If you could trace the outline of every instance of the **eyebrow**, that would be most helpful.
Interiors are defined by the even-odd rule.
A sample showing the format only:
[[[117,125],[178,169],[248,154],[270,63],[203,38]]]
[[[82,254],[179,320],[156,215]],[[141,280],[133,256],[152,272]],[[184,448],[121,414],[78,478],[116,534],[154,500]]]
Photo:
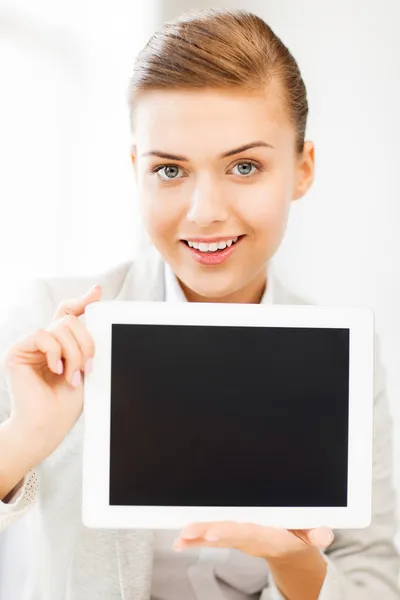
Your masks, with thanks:
[[[259,147],[267,147],[273,149],[275,148],[272,145],[262,141],[257,141],[250,143],[228,151],[224,153],[219,156],[220,159],[226,158],[245,151],[252,148]],[[189,159],[183,156],[176,155],[156,150],[141,154],[144,156],[155,156],[171,160],[174,160],[184,162],[189,162]]]

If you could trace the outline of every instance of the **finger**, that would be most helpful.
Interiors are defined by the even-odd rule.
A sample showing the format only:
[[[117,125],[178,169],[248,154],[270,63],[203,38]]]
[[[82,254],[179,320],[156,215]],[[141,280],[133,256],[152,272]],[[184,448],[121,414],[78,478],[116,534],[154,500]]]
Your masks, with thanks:
[[[264,533],[264,527],[255,524],[241,523],[230,521],[204,523],[192,524],[184,528],[174,547],[176,548],[199,544],[219,547],[242,548],[249,539],[253,540],[257,543]]]
[[[310,546],[314,546],[322,550],[326,548],[333,542],[334,536],[332,530],[326,527],[320,527],[315,529],[305,530],[290,530],[291,533],[297,537]]]
[[[61,324],[57,323],[49,327],[48,330],[59,342],[62,348],[62,355],[65,365],[64,371],[66,379],[75,387],[77,387],[81,384],[82,378],[80,371],[85,367],[81,350],[75,337],[70,328],[64,324]]]
[[[184,528],[181,532],[179,537],[173,542],[173,549],[178,552],[191,547],[195,547],[200,545],[205,546],[215,546],[220,537],[212,533],[211,528],[217,524],[215,523],[192,523]]]
[[[310,546],[314,545],[313,544],[309,538],[309,532],[312,530],[289,530],[291,534],[306,544]]]
[[[268,529],[259,525],[251,523],[245,523],[226,520],[228,521],[216,522],[195,523],[187,526],[182,530],[181,535],[182,539],[191,540],[189,539],[203,538],[209,541],[215,541],[222,539],[246,538],[247,536],[252,535],[255,531]]]
[[[76,316],[66,315],[58,323],[69,328],[74,336],[81,352],[85,373],[89,373],[92,365],[92,361],[95,351],[95,344],[92,336],[84,324]]]
[[[185,527],[181,532],[180,537],[185,540],[205,539],[205,534],[208,537],[214,537],[210,533],[211,528],[217,524],[210,522],[208,523],[193,523]],[[210,541],[217,541],[215,540],[207,540]]]
[[[49,332],[43,329],[40,329],[32,334],[27,336],[19,341],[6,354],[3,359],[5,366],[17,365],[21,363],[26,364],[26,354],[33,354],[39,352],[45,356],[48,367],[53,373],[60,374],[63,372],[62,355],[62,347],[58,340]]]
[[[320,527],[308,531],[308,537],[311,543],[319,549],[323,550],[330,546],[334,539],[333,531],[329,528],[325,527]]]
[[[73,298],[65,300],[59,304],[54,316],[54,320],[57,320],[66,315],[80,316],[84,314],[86,306],[91,303],[101,300],[102,290],[101,284],[94,286],[84,294],[77,298]]]

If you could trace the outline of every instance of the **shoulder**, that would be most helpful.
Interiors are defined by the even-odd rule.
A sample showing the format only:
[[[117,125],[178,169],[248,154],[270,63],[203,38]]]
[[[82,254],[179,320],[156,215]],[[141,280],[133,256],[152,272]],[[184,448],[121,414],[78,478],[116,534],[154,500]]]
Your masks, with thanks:
[[[40,277],[26,280],[18,291],[18,299],[10,310],[9,319],[16,315],[20,316],[22,311],[32,321],[45,322],[50,318],[61,301],[84,294],[88,290],[94,285],[101,284],[103,293],[102,300],[161,300],[163,289],[163,262],[160,256],[153,247],[145,246],[130,260],[122,261],[102,270],[98,270],[90,274],[80,275]]]
[[[133,267],[134,261],[125,261],[102,270],[98,270],[90,274],[77,276],[75,275],[59,277],[60,276],[37,279],[34,283],[37,289],[45,290],[50,298],[52,306],[56,307],[61,301],[71,297],[82,295],[93,286],[99,284],[102,286],[103,293],[102,296],[104,300],[112,300],[118,295]]]

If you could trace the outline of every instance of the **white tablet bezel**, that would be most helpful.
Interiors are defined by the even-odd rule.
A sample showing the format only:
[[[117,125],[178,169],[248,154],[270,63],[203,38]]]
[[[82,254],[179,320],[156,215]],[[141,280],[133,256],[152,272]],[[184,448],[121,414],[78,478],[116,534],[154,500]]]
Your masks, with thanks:
[[[88,527],[111,528],[178,529],[192,522],[231,520],[294,529],[304,529],[324,525],[334,528],[361,528],[369,525],[371,517],[373,415],[374,327],[374,315],[369,308],[339,308],[304,305],[299,306],[277,305],[270,306],[237,304],[179,303],[108,301],[90,304],[86,309],[84,319],[87,327],[94,339],[96,347],[93,372],[85,378],[85,404],[84,411],[85,431],[83,461],[83,522]],[[111,351],[111,325],[118,324],[152,324],[278,327],[313,327],[346,328],[350,330],[349,432],[348,489],[348,507],[265,507],[189,507],[109,506]]]

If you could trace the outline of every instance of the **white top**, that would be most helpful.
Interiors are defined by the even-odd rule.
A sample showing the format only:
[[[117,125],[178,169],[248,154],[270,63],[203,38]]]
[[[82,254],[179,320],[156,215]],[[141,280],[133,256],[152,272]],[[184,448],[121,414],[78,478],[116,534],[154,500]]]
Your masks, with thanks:
[[[255,558],[236,550],[205,548],[185,550],[181,552],[177,552],[172,549],[173,542],[179,536],[179,531],[172,531],[168,530],[156,532],[153,575],[151,593],[151,600],[249,600],[255,593],[260,592],[266,587],[268,580],[268,566],[264,559]],[[187,302],[186,298],[176,277],[170,268],[166,263],[165,268],[165,280],[166,302]],[[271,277],[261,300],[262,304],[273,304]]]

